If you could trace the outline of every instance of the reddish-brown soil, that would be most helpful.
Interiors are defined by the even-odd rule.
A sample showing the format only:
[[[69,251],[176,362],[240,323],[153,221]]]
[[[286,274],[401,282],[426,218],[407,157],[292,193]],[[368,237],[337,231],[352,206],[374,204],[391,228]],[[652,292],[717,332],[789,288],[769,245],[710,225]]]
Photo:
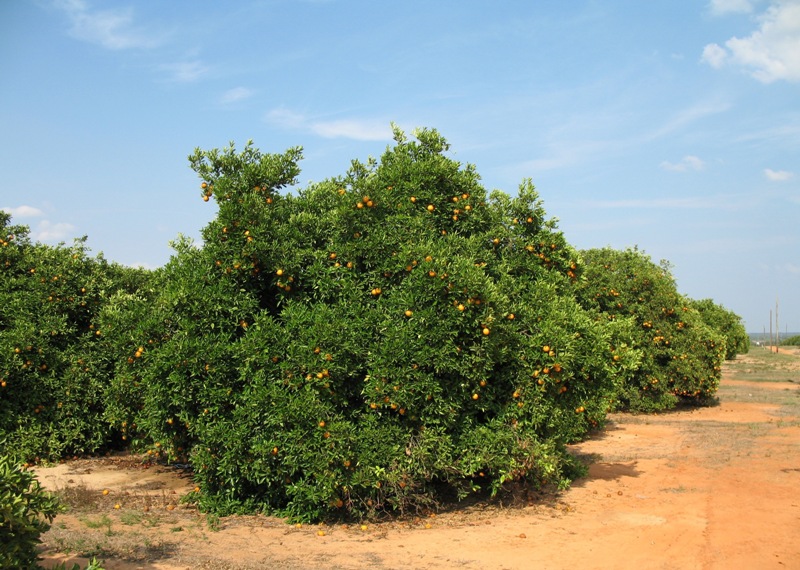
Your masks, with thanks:
[[[178,503],[178,498],[193,486],[177,469],[162,467],[143,468],[137,458],[121,457],[76,461],[37,471],[44,485],[61,491],[76,507],[58,517],[44,538],[43,551],[48,564],[87,560],[78,555],[95,553],[108,570],[213,568],[218,569],[355,569],[359,568],[478,569],[741,569],[800,568],[800,352],[775,361],[770,353],[756,349],[726,366],[717,406],[652,415],[613,414],[607,430],[572,449],[591,464],[588,475],[561,494],[535,498],[515,506],[475,505],[418,519],[366,525],[293,526],[269,517],[229,517],[210,527],[204,516]]]

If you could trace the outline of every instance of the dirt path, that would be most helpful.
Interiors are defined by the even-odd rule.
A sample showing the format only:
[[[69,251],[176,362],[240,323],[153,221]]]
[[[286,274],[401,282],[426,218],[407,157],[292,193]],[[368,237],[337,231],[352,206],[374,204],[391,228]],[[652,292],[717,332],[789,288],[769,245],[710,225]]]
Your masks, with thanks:
[[[379,568],[460,569],[556,569],[580,567],[586,569],[800,569],[800,352],[778,356],[758,349],[726,366],[718,406],[651,416],[614,415],[606,432],[573,448],[575,453],[593,461],[589,474],[560,496],[540,498],[518,508],[474,507],[406,522],[371,524],[364,531],[357,525],[295,527],[268,517],[232,517],[220,521],[218,530],[211,530],[203,517],[177,504],[178,497],[192,486],[177,470],[160,467],[145,469],[129,458],[78,461],[39,471],[41,481],[52,488],[69,490],[66,497],[81,507],[57,518],[43,545],[49,561],[80,560],[58,552],[97,553],[108,570],[209,568],[334,569]]]

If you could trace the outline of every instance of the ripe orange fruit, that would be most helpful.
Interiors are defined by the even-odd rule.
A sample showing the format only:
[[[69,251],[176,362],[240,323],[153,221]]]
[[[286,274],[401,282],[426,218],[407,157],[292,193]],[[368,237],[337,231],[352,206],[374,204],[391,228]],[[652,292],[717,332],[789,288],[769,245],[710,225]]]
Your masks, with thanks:
[[[103,495],[108,495],[110,491],[108,489],[104,489],[102,492]]]
[[[203,189],[205,189],[209,186],[208,185],[206,182],[202,182],[200,186],[202,190]]]
[[[415,196],[411,196],[410,199],[411,202],[414,203],[418,200],[416,198]]]
[[[435,206],[432,204],[430,204],[426,207],[427,211],[432,212],[435,210]]]
[[[472,395],[472,399],[474,400],[478,400],[479,398],[479,394],[475,393]]]
[[[411,317],[413,313],[411,310],[406,310],[404,314],[405,314],[406,317]]]
[[[485,327],[482,330],[483,335],[488,336],[490,333],[491,332],[489,328]]]
[[[203,198],[202,198],[204,202],[208,202],[209,201],[209,197],[208,195],[204,195]]]
[[[544,353],[549,353],[551,349],[550,348],[548,345],[544,345],[542,349]]]

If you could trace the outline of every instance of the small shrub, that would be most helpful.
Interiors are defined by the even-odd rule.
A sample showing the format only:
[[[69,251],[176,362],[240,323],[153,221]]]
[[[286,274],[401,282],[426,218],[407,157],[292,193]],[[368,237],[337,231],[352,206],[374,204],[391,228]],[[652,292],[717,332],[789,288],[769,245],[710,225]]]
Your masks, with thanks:
[[[7,455],[0,456],[0,568],[36,568],[37,553],[36,548],[40,541],[40,535],[48,529],[50,524],[61,508],[57,498],[42,489],[34,474],[22,468]]]

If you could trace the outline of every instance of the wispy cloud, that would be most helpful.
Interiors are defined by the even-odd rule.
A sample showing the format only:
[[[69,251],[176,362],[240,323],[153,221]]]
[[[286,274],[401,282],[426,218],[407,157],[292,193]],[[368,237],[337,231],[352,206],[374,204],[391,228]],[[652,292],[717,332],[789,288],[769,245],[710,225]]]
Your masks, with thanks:
[[[143,29],[135,25],[133,9],[129,7],[100,10],[91,9],[89,4],[83,0],[54,0],[53,6],[65,13],[70,23],[69,34],[74,38],[96,44],[111,50],[142,49],[153,48],[160,44],[162,40],[159,35],[150,30]]]
[[[674,172],[685,172],[689,170],[699,171],[705,167],[705,163],[698,157],[691,155],[687,155],[678,162],[674,163],[668,161],[664,161],[659,165],[662,169]]]
[[[580,204],[586,207],[596,209],[715,209],[735,209],[742,206],[730,197],[709,196],[707,197],[667,198],[641,199],[634,199],[599,201],[589,200]]]
[[[717,69],[723,66],[728,56],[728,52],[716,43],[705,45],[702,55],[701,60],[716,69]]]
[[[723,15],[731,13],[750,13],[753,9],[753,2],[750,0],[710,0],[710,9],[713,15]]]
[[[787,273],[800,276],[800,265],[791,263],[787,263],[782,266],[779,266],[779,271],[784,271]]]
[[[789,180],[794,177],[794,173],[788,171],[782,170],[773,170],[769,168],[764,169],[764,174],[767,179],[774,182],[780,182]]]
[[[367,119],[345,119],[329,121],[315,120],[282,107],[269,111],[265,117],[266,121],[284,128],[309,131],[325,138],[345,138],[366,141],[387,141],[392,139],[391,122]]]
[[[250,89],[243,87],[237,87],[227,91],[221,96],[220,101],[223,104],[231,104],[248,99],[253,96],[254,92]]]
[[[673,133],[694,123],[706,117],[725,112],[729,110],[731,106],[729,103],[722,101],[711,101],[707,102],[702,102],[687,108],[681,110],[671,116],[660,126],[655,130],[647,134],[645,140],[652,140],[660,138]]]
[[[129,267],[150,270],[154,270],[158,267],[146,262],[133,262],[131,263],[126,263],[122,264]]]
[[[23,222],[30,227],[30,236],[34,241],[49,242],[58,242],[74,236],[74,232],[75,228],[72,224],[60,222],[55,223],[45,219],[37,221],[34,227],[33,225]],[[45,216],[45,212],[38,208],[27,205],[12,207],[2,207],[0,209],[11,214],[13,218],[18,218],[23,220],[34,218],[41,218]],[[12,223],[17,223],[16,219],[12,219]]]
[[[17,207],[2,207],[0,209],[11,214],[13,218],[30,218],[41,217],[45,215],[43,211],[34,207],[26,205],[22,205]]]
[[[392,136],[391,128],[388,122],[369,120],[362,120],[353,119],[349,120],[323,121],[313,123],[312,130],[316,133],[326,138],[347,138],[359,140],[368,140],[372,141],[391,140]]]
[[[547,142],[541,156],[533,159],[524,161],[509,166],[505,169],[516,178],[535,175],[540,172],[560,169],[583,162],[589,157],[598,157],[617,150],[626,143],[610,140],[576,140],[568,137],[563,140],[558,140],[551,136],[554,140]]]
[[[715,43],[705,45],[701,60],[715,68],[720,68],[728,64],[745,69],[756,79],[764,83],[770,83],[780,80],[795,82],[800,81],[800,3],[795,0],[773,0],[772,4],[757,18],[758,28],[745,38],[733,37],[726,41],[723,47]],[[712,2],[712,12],[715,2],[724,5],[733,5],[732,0]]]
[[[75,226],[68,223],[54,223],[47,220],[42,220],[37,225],[35,229],[31,231],[31,236],[34,240],[44,242],[58,242],[74,236]]]
[[[159,66],[160,70],[167,73],[171,81],[182,83],[190,83],[198,80],[209,72],[210,68],[197,59],[193,61],[187,61],[170,64],[163,64]]]

